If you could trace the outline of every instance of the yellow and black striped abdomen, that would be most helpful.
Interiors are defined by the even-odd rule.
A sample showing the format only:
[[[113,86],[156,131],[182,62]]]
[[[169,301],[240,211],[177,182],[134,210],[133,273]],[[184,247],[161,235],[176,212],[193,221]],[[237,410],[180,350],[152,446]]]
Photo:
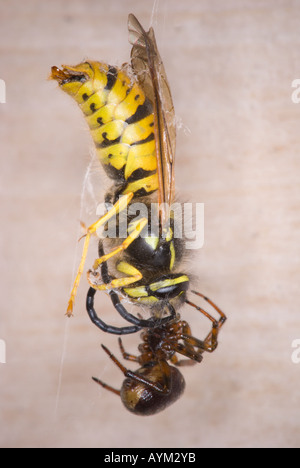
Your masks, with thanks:
[[[76,100],[83,112],[88,124],[96,147],[97,155],[108,175],[113,179],[119,188],[118,192],[122,194],[132,192],[137,196],[147,195],[158,189],[157,165],[155,151],[154,125],[153,106],[136,80],[129,77],[125,69],[120,69],[97,62],[85,62],[74,67],[64,66],[62,70],[56,69],[51,71],[63,90],[69,94]]]

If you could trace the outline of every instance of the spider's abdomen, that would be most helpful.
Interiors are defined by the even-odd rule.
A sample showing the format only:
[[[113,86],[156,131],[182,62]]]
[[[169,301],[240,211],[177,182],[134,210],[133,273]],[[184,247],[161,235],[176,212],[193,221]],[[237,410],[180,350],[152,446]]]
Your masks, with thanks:
[[[121,390],[121,398],[123,403],[128,410],[138,415],[153,415],[163,410],[177,400],[182,394],[185,388],[185,381],[178,369],[172,366],[168,366],[169,368],[168,384],[163,391],[159,391],[142,382],[139,382],[131,378],[126,378],[123,383]],[[151,382],[161,385],[162,389],[163,389],[166,383],[166,375],[163,374],[162,369],[159,363],[151,363],[138,369],[135,373],[147,379]]]

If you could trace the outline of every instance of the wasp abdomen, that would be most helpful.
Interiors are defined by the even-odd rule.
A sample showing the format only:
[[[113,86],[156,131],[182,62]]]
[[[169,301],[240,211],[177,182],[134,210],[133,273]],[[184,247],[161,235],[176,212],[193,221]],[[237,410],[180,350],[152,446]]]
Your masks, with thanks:
[[[122,185],[119,194],[126,194],[132,192],[137,196],[143,196],[152,193],[158,189],[157,163],[155,151],[154,123],[153,106],[138,83],[129,77],[125,69],[120,69],[98,62],[84,62],[74,67],[64,66],[62,70],[53,66],[52,77],[58,81],[62,89],[73,97],[79,105],[84,114],[90,129],[95,144],[98,157],[109,177],[115,180],[118,186]]]

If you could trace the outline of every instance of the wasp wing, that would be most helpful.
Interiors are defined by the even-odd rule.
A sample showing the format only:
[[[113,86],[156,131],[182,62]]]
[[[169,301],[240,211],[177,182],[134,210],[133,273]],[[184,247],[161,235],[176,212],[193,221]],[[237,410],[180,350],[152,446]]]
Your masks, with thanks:
[[[129,40],[132,45],[131,56],[131,65],[148,99],[152,102],[154,111],[154,128],[156,147],[157,168],[159,185],[158,196],[158,202],[160,206],[160,211],[162,226],[168,221],[169,213],[168,207],[172,204],[174,196],[174,183],[175,185],[174,172],[176,133],[175,116],[174,107],[170,90],[163,63],[158,51],[153,28],[146,32],[133,14],[130,14],[128,20]]]

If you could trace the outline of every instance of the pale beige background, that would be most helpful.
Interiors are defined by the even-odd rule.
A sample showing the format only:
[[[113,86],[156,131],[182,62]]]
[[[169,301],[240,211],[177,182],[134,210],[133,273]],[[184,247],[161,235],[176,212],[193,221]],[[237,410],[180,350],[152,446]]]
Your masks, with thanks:
[[[134,12],[147,29],[151,21],[152,0],[0,1],[0,76],[7,84],[7,104],[0,104],[1,183],[1,311],[0,336],[7,344],[7,364],[0,364],[0,445],[4,447],[229,447],[300,446],[300,366],[291,362],[292,341],[300,337],[300,263],[300,106],[291,101],[292,81],[300,76],[300,2],[296,0],[176,0],[158,2],[154,22],[160,49],[170,81],[179,122],[177,153],[177,188],[184,201],[205,202],[205,246],[198,252],[193,252],[191,270],[198,279],[198,288],[216,301],[228,315],[229,320],[222,333],[220,346],[215,354],[207,356],[201,365],[183,370],[188,387],[182,399],[163,413],[149,418],[136,417],[126,411],[116,396],[101,389],[90,380],[94,374],[116,386],[121,385],[122,376],[99,347],[102,341],[118,355],[116,337],[102,333],[91,324],[85,312],[86,281],[81,283],[74,319],[67,321],[64,313],[78,255],[76,247],[79,234],[80,200],[85,172],[90,158],[91,141],[81,115],[74,103],[46,79],[52,65],[77,63],[88,57],[119,65],[128,60],[130,48],[127,41],[127,13]],[[99,299],[98,307],[106,321],[117,324],[116,314],[104,295]],[[186,309],[182,315],[192,323],[194,335],[203,336],[196,312]],[[134,354],[139,338],[135,336],[125,338],[126,347]]]

